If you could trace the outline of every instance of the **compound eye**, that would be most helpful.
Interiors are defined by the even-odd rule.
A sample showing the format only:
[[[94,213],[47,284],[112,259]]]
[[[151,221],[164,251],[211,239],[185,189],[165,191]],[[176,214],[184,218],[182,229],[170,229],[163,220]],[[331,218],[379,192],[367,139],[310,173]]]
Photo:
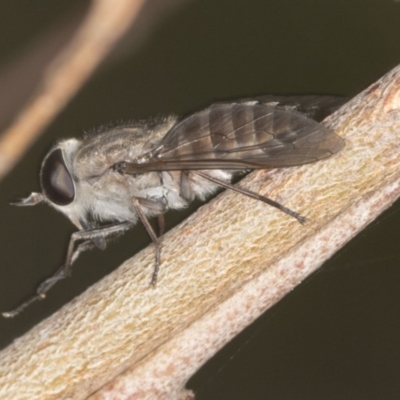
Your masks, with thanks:
[[[43,192],[50,201],[58,205],[63,206],[70,204],[74,200],[75,194],[75,190],[73,180],[64,160],[62,150],[57,148],[56,150],[52,151],[50,155],[46,157],[43,163],[41,173],[41,184]]]

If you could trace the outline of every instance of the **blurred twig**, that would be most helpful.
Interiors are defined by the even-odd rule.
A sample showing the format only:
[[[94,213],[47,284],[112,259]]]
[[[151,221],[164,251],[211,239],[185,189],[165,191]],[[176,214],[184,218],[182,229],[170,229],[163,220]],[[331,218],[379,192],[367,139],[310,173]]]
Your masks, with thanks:
[[[11,169],[42,131],[53,119],[82,85],[90,76],[94,70],[109,52],[117,41],[121,38],[138,16],[146,0],[121,0],[117,1],[101,0],[94,0],[85,21],[79,29],[68,46],[58,55],[45,72],[33,98],[29,101],[10,127],[5,131],[0,139],[0,180]]]
[[[60,51],[63,47],[67,45],[73,35],[77,30],[87,12],[87,7],[83,6],[87,3],[80,3],[76,8],[55,21],[47,28],[38,33],[34,38],[32,38],[21,48],[6,62],[1,65],[0,72],[0,132],[2,132],[16,114],[21,111],[22,107],[26,105],[27,101],[33,94],[36,89],[45,69]]]

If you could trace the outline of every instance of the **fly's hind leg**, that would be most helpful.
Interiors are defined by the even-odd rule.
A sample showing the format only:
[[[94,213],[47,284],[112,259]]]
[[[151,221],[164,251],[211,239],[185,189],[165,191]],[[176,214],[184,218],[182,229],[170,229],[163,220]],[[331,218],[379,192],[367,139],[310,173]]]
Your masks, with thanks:
[[[223,181],[200,171],[192,171],[192,173],[199,176],[220,186],[237,192],[247,196],[254,199],[261,201],[279,210],[296,219],[299,223],[303,224],[307,222],[307,218],[292,210],[269,198],[258,194],[246,189],[241,188],[239,187]]]

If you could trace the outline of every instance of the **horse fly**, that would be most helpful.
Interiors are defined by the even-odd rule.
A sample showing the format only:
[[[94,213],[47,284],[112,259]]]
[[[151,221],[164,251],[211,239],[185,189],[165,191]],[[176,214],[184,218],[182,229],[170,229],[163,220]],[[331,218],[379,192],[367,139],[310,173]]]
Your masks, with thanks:
[[[221,187],[234,190],[275,207],[302,223],[306,220],[303,216],[266,197],[230,184],[233,175],[255,169],[264,169],[296,166],[324,159],[336,153],[344,147],[344,140],[318,121],[338,108],[345,101],[340,98],[325,96],[305,96],[287,97],[265,96],[260,98],[229,103],[216,103],[201,111],[179,120],[175,116],[125,124],[101,130],[86,136],[81,140],[73,139],[63,140],[53,147],[45,157],[41,167],[40,177],[42,193],[35,193],[15,204],[21,206],[35,205],[43,201],[65,214],[79,230],[71,235],[64,265],[38,287],[36,294],[10,312],[3,313],[4,318],[15,316],[36,300],[43,299],[50,288],[58,281],[70,275],[72,264],[83,251],[96,247],[104,249],[109,238],[122,233],[133,227],[140,219],[155,245],[155,266],[151,281],[152,286],[156,284],[161,258],[159,238],[163,231],[163,214],[170,209],[182,209],[195,197],[204,199]],[[155,233],[147,218],[155,216],[159,219],[160,235]]]

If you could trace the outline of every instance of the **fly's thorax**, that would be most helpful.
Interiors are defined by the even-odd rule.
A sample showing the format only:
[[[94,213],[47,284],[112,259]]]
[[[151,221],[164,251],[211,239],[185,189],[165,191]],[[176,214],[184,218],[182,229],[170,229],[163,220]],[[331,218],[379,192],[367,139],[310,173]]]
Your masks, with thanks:
[[[103,174],[111,167],[121,162],[133,162],[137,160],[155,147],[166,133],[176,122],[176,117],[170,117],[144,122],[138,122],[104,130],[100,133],[96,133],[85,137],[79,149],[76,154],[73,167],[76,174],[79,179],[90,179]]]
[[[165,191],[160,173],[156,172],[134,175],[123,175],[113,169],[110,169],[98,177],[77,182],[77,200],[83,207],[86,213],[90,213],[94,218],[103,221],[127,221],[136,222],[138,217],[132,200],[134,198],[150,199],[164,203],[166,199],[164,195]],[[157,214],[153,209],[142,206],[143,212],[148,216],[153,216]],[[178,189],[174,188],[173,193]]]
[[[132,206],[130,186],[128,177],[120,174],[116,171],[110,169],[101,175],[90,180],[80,180],[77,184],[77,201],[81,204],[86,213],[91,215],[96,219],[102,221],[127,221],[136,222],[137,218],[136,212]]]

